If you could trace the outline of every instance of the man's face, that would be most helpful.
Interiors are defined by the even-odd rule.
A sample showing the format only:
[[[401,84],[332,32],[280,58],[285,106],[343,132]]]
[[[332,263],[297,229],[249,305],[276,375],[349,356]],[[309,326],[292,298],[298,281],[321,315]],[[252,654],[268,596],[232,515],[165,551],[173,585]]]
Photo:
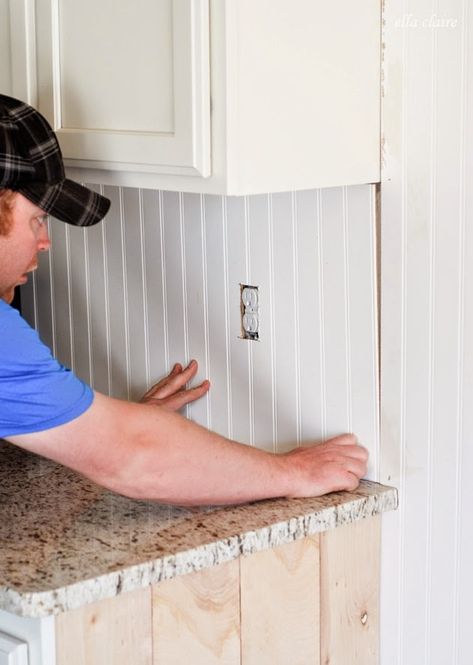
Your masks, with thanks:
[[[0,235],[0,297],[8,303],[13,300],[15,286],[26,283],[28,273],[36,269],[38,264],[37,257],[38,252],[49,249],[50,243],[46,221],[47,214],[22,195],[17,193],[14,199],[12,210],[12,225],[8,235]]]

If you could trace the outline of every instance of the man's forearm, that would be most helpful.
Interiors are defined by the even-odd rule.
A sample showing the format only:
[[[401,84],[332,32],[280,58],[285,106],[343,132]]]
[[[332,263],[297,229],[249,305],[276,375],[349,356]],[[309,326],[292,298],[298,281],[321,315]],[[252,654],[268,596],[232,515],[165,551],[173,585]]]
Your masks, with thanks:
[[[164,427],[161,419],[160,426],[168,430],[165,434],[163,430],[154,442],[145,437],[132,449],[130,462],[125,472],[117,477],[116,489],[136,498],[152,498],[169,503],[190,504],[212,503],[217,504],[237,503],[253,500],[288,495],[291,490],[291,475],[283,457],[228,440],[173,414],[166,414]]]
[[[286,469],[282,457],[245,445],[231,441],[196,424],[175,413],[159,408],[152,408],[135,404],[114,404],[118,406],[117,421],[122,423],[113,449],[114,462],[103,460],[103,472],[97,480],[114,490],[134,498],[147,498],[169,503],[189,504],[216,503],[235,503],[284,495],[290,492],[290,475]]]
[[[281,457],[249,446],[230,441],[166,409],[114,400],[97,393],[92,407],[78,419],[58,428],[24,437],[11,437],[13,441],[70,467],[109,489],[134,498],[143,498],[178,504],[235,503],[273,496],[285,495],[290,489],[289,477]]]
[[[283,496],[313,496],[336,490],[355,488],[366,469],[367,452],[356,444],[353,436],[347,435],[283,455],[277,455],[228,440],[164,408],[115,400],[96,393],[93,405],[83,415],[67,424],[47,431],[11,438],[13,442],[68,466],[107,488],[133,498],[148,499],[177,504],[227,504]]]

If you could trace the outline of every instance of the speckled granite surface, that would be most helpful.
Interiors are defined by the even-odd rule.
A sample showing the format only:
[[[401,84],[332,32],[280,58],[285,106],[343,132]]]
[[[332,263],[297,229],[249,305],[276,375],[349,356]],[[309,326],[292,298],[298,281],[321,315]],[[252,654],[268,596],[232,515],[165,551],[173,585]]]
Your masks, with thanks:
[[[356,491],[336,493],[315,499],[269,500],[236,507],[185,509],[149,502],[130,500],[104,490],[65,468],[0,441],[0,608],[22,616],[41,617],[79,607],[88,603],[227,561],[365,518],[397,507],[397,491],[365,480]]]

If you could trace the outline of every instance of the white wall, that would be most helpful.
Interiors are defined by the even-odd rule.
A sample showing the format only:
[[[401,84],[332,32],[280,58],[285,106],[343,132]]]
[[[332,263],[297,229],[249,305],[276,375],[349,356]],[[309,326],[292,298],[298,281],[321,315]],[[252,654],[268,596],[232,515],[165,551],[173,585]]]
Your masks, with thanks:
[[[375,204],[374,187],[363,186],[237,198],[131,189],[105,188],[113,204],[105,224],[84,230],[52,222],[53,250],[42,261],[34,283],[22,291],[24,311],[59,357],[99,390],[119,397],[136,398],[174,363],[196,357],[200,363],[200,378],[209,377],[212,383],[210,395],[188,409],[190,417],[226,435],[266,448],[283,450],[293,444],[354,430],[372,452],[370,477],[377,476],[378,426]],[[240,340],[240,282],[259,286],[261,317],[260,342]]]
[[[473,645],[470,602],[473,592],[473,536],[470,517],[473,504],[473,264],[472,205],[473,147],[472,12],[467,0],[385,2],[385,71],[383,109],[385,164],[382,188],[382,227],[381,394],[382,398],[381,479],[400,487],[401,510],[385,516],[383,538],[382,665],[472,665]],[[433,27],[436,15],[451,20],[450,27]]]

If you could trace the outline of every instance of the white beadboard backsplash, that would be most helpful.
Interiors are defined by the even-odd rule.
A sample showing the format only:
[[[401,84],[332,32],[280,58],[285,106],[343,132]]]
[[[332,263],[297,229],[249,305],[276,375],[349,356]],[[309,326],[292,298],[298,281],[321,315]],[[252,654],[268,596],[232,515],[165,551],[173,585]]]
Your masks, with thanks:
[[[299,444],[352,430],[371,451],[370,478],[378,477],[378,398],[375,187],[367,185],[248,197],[227,197],[108,187],[102,190],[113,202],[105,223],[83,230],[53,221],[50,225],[53,249],[42,257],[37,275],[22,293],[23,312],[62,361],[97,390],[121,398],[136,399],[174,364],[196,358],[200,365],[198,380],[208,377],[212,385],[209,395],[187,408],[187,416],[227,436],[271,450],[282,451]],[[240,339],[240,282],[260,287],[260,341]]]

